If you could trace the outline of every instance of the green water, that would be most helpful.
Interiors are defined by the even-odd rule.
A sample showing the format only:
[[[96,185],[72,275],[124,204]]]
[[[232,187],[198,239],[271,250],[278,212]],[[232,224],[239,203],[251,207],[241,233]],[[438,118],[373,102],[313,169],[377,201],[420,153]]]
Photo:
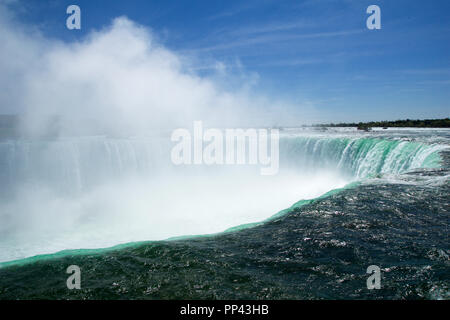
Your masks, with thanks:
[[[334,166],[354,177],[354,182],[341,189],[331,191],[315,199],[303,199],[265,220],[230,228],[219,234],[173,238],[168,241],[141,242],[122,244],[111,248],[90,250],[71,250],[2,263],[0,270],[0,298],[9,299],[228,299],[449,299],[449,243],[448,239],[449,205],[449,159],[445,144],[438,144],[379,138],[284,137],[280,143],[281,157],[288,166],[323,168]],[[372,264],[380,266],[383,273],[382,290],[369,291],[365,286],[366,267]],[[67,267],[74,264],[82,268],[82,290],[69,291],[65,285]]]

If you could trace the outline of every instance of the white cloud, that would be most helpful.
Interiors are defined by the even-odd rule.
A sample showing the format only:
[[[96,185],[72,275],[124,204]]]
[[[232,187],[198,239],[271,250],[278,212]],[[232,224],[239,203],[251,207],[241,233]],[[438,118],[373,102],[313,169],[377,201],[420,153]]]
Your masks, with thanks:
[[[5,90],[0,93],[0,102],[4,112],[26,112],[24,127],[31,134],[53,133],[78,134],[104,132],[116,134],[131,134],[190,125],[195,120],[203,120],[208,126],[239,126],[302,123],[307,119],[300,119],[301,112],[291,104],[252,92],[256,76],[240,77],[241,82],[230,90],[225,90],[217,79],[225,77],[228,71],[224,62],[215,62],[217,76],[201,76],[193,72],[187,59],[169,50],[156,41],[150,30],[123,17],[115,18],[111,25],[101,30],[92,32],[82,41],[67,43],[45,38],[35,30],[13,22],[12,14],[0,6],[1,24],[0,41],[2,45],[0,56],[0,83]]]

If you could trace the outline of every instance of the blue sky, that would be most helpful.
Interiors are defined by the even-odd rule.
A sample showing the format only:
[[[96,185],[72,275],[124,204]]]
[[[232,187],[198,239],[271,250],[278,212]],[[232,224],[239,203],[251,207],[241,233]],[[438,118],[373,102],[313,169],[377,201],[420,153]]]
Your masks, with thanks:
[[[22,23],[37,26],[45,36],[69,42],[81,39],[94,29],[100,29],[109,24],[114,17],[123,16],[152,29],[164,46],[182,55],[195,57],[197,72],[207,74],[217,66],[217,60],[225,65],[229,73],[252,75],[257,79],[257,90],[300,104],[309,101],[324,115],[318,122],[389,120],[409,118],[440,118],[450,116],[450,0],[421,1],[311,0],[284,1],[268,0],[226,1],[157,1],[81,0],[75,1],[29,0],[13,2],[10,6]],[[82,12],[82,31],[76,31],[65,29],[66,9],[69,4],[79,4]],[[366,9],[371,3],[381,7],[382,30],[368,30],[366,26]]]

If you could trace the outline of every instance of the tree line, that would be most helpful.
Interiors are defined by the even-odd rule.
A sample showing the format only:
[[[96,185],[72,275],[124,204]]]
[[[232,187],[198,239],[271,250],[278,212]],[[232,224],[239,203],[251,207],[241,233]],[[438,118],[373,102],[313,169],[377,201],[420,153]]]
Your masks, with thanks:
[[[450,128],[450,118],[445,118],[443,119],[433,119],[411,120],[411,119],[391,121],[378,121],[351,123],[336,123],[322,124],[318,124],[312,125],[315,127],[357,127],[358,129],[365,130],[375,127],[380,127],[384,128],[393,127],[406,127],[429,128]]]

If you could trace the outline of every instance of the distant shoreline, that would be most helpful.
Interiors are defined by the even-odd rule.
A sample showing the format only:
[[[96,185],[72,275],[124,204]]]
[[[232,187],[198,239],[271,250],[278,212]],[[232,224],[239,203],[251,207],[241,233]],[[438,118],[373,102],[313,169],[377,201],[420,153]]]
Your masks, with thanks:
[[[411,119],[391,121],[381,121],[341,123],[312,124],[308,125],[299,125],[299,127],[310,127],[317,128],[336,127],[334,128],[343,127],[355,127],[360,130],[368,131],[372,128],[445,128],[450,128],[450,118],[444,118],[442,119],[423,119],[411,120]],[[18,115],[0,115],[0,138],[10,138],[19,136],[18,127],[20,116]],[[284,128],[279,126],[278,126],[280,128]]]
[[[377,127],[383,128],[396,127],[407,128],[405,127],[414,128],[450,128],[450,118],[444,118],[442,119],[425,119],[411,120],[411,119],[391,121],[373,121],[369,122],[349,123],[341,123],[315,124],[311,127],[356,127],[359,129],[365,129]]]

